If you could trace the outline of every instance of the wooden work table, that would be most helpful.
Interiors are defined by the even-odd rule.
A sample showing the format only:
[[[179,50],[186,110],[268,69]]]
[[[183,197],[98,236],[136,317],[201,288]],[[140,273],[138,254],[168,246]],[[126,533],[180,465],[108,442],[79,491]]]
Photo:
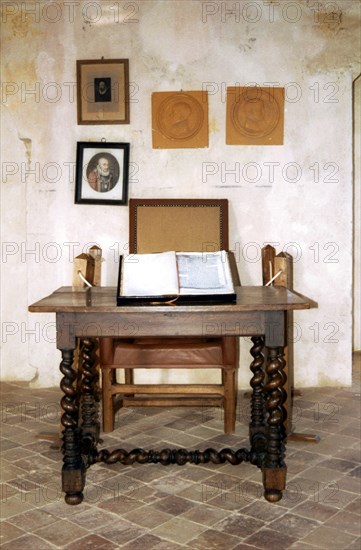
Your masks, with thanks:
[[[284,372],[285,320],[287,311],[314,308],[316,303],[306,297],[282,287],[237,287],[237,302],[233,304],[201,305],[148,305],[116,306],[116,287],[77,289],[63,287],[29,307],[30,312],[56,312],[57,348],[61,350],[62,358],[60,367],[63,377],[60,385],[64,394],[61,400],[63,433],[63,459],[62,480],[66,503],[77,504],[82,502],[86,469],[97,462],[131,464],[135,462],[146,463],[176,464],[181,465],[188,462],[197,464],[209,462],[220,463],[229,462],[235,466],[246,460],[261,469],[263,474],[264,495],[269,502],[281,500],[286,480],[285,448],[286,436],[284,425],[287,397],[284,387],[286,380]],[[253,343],[251,354],[253,358],[250,368],[252,375],[251,418],[249,428],[250,448],[197,451],[182,449],[144,450],[140,448],[128,452],[120,448],[111,452],[105,449],[98,450],[99,436],[99,424],[95,392],[97,377],[94,361],[90,359],[82,369],[80,383],[74,363],[74,352],[78,338],[85,340],[91,353],[93,338],[111,337],[156,336],[249,336]]]

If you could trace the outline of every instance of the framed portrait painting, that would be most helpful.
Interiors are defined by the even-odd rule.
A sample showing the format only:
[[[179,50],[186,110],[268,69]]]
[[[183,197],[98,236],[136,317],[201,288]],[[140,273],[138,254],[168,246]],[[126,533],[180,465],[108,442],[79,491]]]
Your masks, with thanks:
[[[93,142],[77,142],[76,170],[75,204],[92,204],[127,205],[128,195],[129,163],[129,143]]]
[[[129,105],[129,59],[103,60],[77,60],[77,110],[78,124],[129,124],[130,120]]]

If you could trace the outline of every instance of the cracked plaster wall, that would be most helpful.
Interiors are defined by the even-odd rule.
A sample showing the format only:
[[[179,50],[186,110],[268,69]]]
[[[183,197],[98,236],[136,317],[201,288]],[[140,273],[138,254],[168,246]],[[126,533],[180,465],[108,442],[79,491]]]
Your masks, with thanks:
[[[59,354],[55,349],[54,315],[27,314],[27,305],[72,280],[72,259],[95,241],[104,250],[103,284],[116,285],[117,255],[127,249],[127,207],[74,205],[74,169],[76,141],[130,141],[132,166],[129,191],[131,197],[226,197],[230,204],[230,246],[235,251],[243,284],[261,284],[260,248],[269,241],[295,255],[294,288],[318,301],[319,308],[295,314],[297,340],[295,347],[295,380],[297,385],[348,385],[351,380],[352,300],[352,83],[360,72],[360,2],[345,0],[333,3],[304,1],[290,2],[208,2],[168,0],[119,3],[101,2],[35,2],[35,11],[26,11],[22,2],[8,2],[3,10],[2,52],[3,69],[2,134],[2,235],[3,239],[2,276],[2,379],[31,381],[36,386],[47,386],[59,383]],[[225,87],[253,82],[259,84],[277,82],[286,88],[284,145],[272,147],[225,146]],[[131,124],[124,126],[78,126],[76,122],[76,59],[129,58],[131,89]],[[152,150],[150,93],[165,90],[199,90],[209,89],[209,145],[208,149]],[[249,341],[242,341],[241,365],[248,365]],[[248,385],[248,367],[240,368],[240,383]],[[189,373],[179,373],[179,382],[189,380]]]

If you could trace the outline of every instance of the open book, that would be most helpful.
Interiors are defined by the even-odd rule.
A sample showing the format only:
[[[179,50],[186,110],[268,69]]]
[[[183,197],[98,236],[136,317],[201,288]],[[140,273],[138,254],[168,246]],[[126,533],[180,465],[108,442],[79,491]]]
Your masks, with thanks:
[[[172,252],[167,252],[148,254],[134,254],[120,258],[117,304],[121,305],[129,303],[158,301],[164,302],[176,299],[179,303],[194,302],[210,303],[215,302],[235,302],[236,296],[227,252],[223,251],[209,253],[195,252]]]

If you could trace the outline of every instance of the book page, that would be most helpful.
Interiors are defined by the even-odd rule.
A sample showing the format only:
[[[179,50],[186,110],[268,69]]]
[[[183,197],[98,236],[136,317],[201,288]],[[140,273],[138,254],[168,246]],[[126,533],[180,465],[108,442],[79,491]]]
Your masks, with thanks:
[[[193,294],[226,294],[234,292],[234,288],[227,253],[223,251],[212,253],[177,253],[178,271],[180,290],[180,295]]]
[[[162,252],[164,253],[141,254],[132,254],[123,258],[122,275],[121,296],[157,296],[168,295],[173,296],[179,294],[178,274],[177,267],[176,256],[175,252]]]

